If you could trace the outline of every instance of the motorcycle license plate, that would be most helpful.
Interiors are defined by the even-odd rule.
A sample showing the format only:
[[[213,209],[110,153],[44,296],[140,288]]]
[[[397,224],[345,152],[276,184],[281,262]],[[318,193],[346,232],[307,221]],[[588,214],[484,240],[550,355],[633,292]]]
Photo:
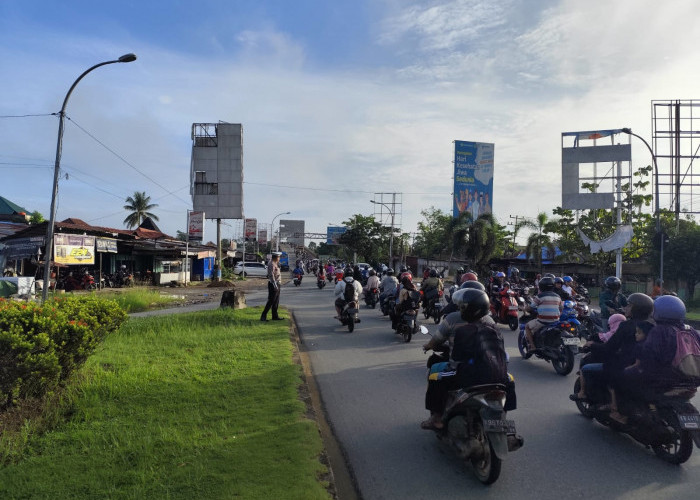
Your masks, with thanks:
[[[511,310],[518,310],[518,306],[516,305],[514,306],[509,306],[508,309]]]
[[[680,425],[682,429],[687,430],[700,430],[700,415],[695,414],[693,415],[678,415]]]
[[[504,432],[508,434],[515,434],[516,430],[514,420],[489,419],[483,421],[484,427],[485,432]]]
[[[579,346],[580,344],[580,339],[577,337],[564,337],[563,340],[564,345]]]

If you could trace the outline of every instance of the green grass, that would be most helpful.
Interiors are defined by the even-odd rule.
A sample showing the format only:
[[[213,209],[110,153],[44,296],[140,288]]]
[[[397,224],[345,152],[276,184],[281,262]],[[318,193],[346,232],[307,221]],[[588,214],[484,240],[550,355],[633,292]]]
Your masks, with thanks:
[[[176,304],[182,301],[170,295],[164,295],[156,291],[150,290],[144,290],[135,289],[117,293],[104,293],[100,294],[100,298],[115,300],[126,312],[131,313],[139,312],[161,308]]]
[[[0,467],[0,498],[101,499],[212,499],[227,498],[268,499],[272,498],[299,499],[330,498],[322,478],[327,469],[318,461],[322,446],[315,423],[304,417],[305,407],[299,399],[300,367],[293,362],[287,322],[260,323],[259,308],[234,310],[226,309],[197,313],[133,319],[106,340],[103,348],[91,357],[63,393],[58,408],[63,420],[41,436],[31,432],[31,422],[15,435],[15,457]],[[9,446],[7,435],[0,446]]]

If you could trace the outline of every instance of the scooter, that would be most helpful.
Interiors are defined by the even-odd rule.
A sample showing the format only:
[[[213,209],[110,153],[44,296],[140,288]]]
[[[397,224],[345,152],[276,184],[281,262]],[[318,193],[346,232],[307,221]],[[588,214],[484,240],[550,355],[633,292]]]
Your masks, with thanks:
[[[354,332],[355,323],[359,323],[360,319],[358,316],[359,310],[355,301],[350,301],[345,304],[342,311],[339,319],[342,325],[347,326],[349,332]]]
[[[423,313],[426,319],[433,318],[435,324],[439,323],[441,319],[442,304],[440,303],[440,299],[443,295],[443,291],[434,288],[424,292],[422,289],[420,292],[422,296],[423,309]]]
[[[93,276],[86,271],[83,277],[81,284],[82,288],[86,290],[94,290],[98,287],[95,281]]]
[[[301,284],[302,280],[302,274],[300,273],[294,273],[293,281],[294,285],[298,287]]]
[[[367,307],[374,309],[379,301],[379,290],[376,288],[372,288],[364,293],[364,299]]]
[[[317,285],[319,289],[323,289],[326,285],[325,275],[319,275],[317,278]]]
[[[496,322],[507,324],[512,331],[518,330],[518,313],[519,307],[515,292],[510,289],[505,289],[498,292],[498,299],[500,306],[497,311],[495,300],[495,298],[491,297],[490,311],[493,318]]]

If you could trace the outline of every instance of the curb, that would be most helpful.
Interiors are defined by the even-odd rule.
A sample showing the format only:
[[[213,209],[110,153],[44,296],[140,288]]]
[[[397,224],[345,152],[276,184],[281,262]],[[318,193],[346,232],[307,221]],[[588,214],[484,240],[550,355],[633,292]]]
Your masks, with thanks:
[[[322,440],[327,461],[327,465],[331,479],[331,485],[329,489],[335,498],[341,500],[358,500],[362,499],[357,487],[357,483],[343,449],[336,437],[328,420],[323,405],[319,390],[314,378],[309,357],[305,349],[301,333],[297,325],[293,310],[288,309],[291,320],[291,332],[303,371],[304,382],[307,386],[310,402]]]

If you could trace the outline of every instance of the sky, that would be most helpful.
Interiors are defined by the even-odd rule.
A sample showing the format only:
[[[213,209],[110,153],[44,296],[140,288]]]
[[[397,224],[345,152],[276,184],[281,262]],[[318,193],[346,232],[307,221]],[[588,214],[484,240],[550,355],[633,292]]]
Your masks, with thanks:
[[[502,225],[561,205],[561,132],[627,127],[650,140],[652,100],[695,98],[700,74],[696,44],[700,37],[700,3],[695,0],[676,0],[666,3],[649,0],[498,0],[405,1],[395,0],[314,1],[310,0],[87,1],[0,0],[0,195],[29,210],[49,216],[58,123],[57,113],[71,84],[88,67],[132,52],[138,56],[136,62],[101,66],[78,83],[67,106],[56,220],[75,217],[94,225],[123,228],[125,198],[140,190],[151,197],[161,230],[172,235],[186,227],[186,211],[192,207],[189,191],[192,123],[241,122],[244,130],[244,214],[268,226],[279,212],[292,212],[283,218],[306,220],[306,232],[323,232],[357,214],[374,215],[373,192],[402,192],[396,218],[404,232],[414,233],[425,209],[452,211],[454,140],[495,143],[493,212]],[[651,163],[644,145],[633,142],[633,166]],[[222,236],[228,239],[241,231],[240,221],[224,221]],[[207,220],[205,240],[215,239],[215,225]]]

